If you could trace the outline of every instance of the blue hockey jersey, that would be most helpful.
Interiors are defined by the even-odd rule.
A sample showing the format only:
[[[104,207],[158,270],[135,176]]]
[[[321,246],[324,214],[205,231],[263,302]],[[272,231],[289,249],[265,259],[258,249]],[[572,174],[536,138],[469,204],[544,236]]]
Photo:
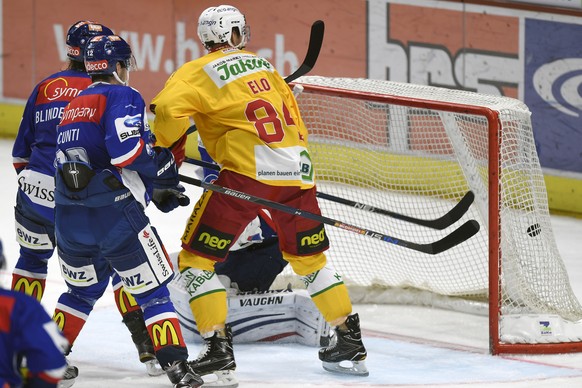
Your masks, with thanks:
[[[157,176],[157,165],[152,147],[152,137],[147,119],[145,103],[139,92],[128,86],[99,82],[92,85],[82,92],[67,106],[57,130],[57,163],[61,165],[69,161],[82,162],[89,166],[94,173],[98,174],[105,171],[116,177],[145,208],[151,199],[152,189],[152,179]]]
[[[53,220],[56,135],[56,127],[60,121],[65,106],[83,90],[91,84],[91,79],[86,73],[75,70],[65,70],[56,73],[42,80],[34,89],[26,103],[19,129],[12,149],[13,163],[14,167],[19,175],[18,180],[19,186],[33,206],[38,210],[39,214],[49,220]]]
[[[68,345],[67,340],[63,337],[54,321],[50,317],[36,299],[25,294],[0,288],[0,387],[21,387],[22,379],[19,367],[19,360],[24,356],[27,370],[29,374],[27,378],[31,386],[56,387],[57,382],[62,378],[66,365],[63,353]]]

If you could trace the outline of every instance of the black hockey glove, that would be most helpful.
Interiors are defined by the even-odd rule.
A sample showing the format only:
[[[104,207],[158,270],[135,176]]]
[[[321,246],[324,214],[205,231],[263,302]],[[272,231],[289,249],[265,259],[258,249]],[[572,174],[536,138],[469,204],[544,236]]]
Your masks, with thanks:
[[[157,155],[158,167],[157,176],[153,181],[153,191],[152,200],[158,209],[164,212],[168,212],[180,206],[188,206],[191,200],[184,194],[185,188],[180,184],[178,170],[173,155],[169,149],[160,147],[153,147]]]
[[[154,189],[152,201],[158,209],[165,213],[169,212],[180,206],[187,206],[191,203],[189,197],[184,194],[185,188],[180,184],[170,189]]]
[[[180,183],[179,179],[178,166],[176,165],[174,157],[172,153],[168,148],[158,147],[153,147],[156,154],[157,166],[157,173],[153,180],[153,185],[154,189],[169,189],[175,187]]]

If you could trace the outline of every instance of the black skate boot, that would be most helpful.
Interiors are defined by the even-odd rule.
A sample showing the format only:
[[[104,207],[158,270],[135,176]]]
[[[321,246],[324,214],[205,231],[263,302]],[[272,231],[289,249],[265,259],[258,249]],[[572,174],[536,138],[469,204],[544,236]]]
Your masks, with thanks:
[[[238,385],[234,372],[236,365],[234,357],[232,342],[232,332],[230,326],[226,325],[225,329],[215,331],[212,336],[204,339],[204,346],[197,359],[189,363],[193,371],[202,376],[212,374],[216,375],[216,380],[209,380],[205,381],[205,387],[236,388]]]
[[[159,365],[155,355],[154,346],[146,327],[145,324],[142,310],[137,310],[126,314],[123,318],[123,322],[130,332],[132,340],[134,343],[138,352],[140,362],[145,364],[148,375],[153,376],[157,376],[165,373]]]
[[[201,387],[204,383],[201,377],[191,370],[188,365],[187,361],[175,361],[172,365],[166,368],[165,372],[172,383],[174,388],[192,388]]]
[[[345,322],[347,329],[343,330],[338,327],[334,328],[335,334],[332,338],[329,346],[319,350],[319,358],[323,363],[323,368],[329,372],[348,374],[362,376],[368,376],[369,374],[364,361],[366,359],[367,353],[362,341],[358,314],[351,314]],[[351,366],[340,365],[341,362],[351,362]]]

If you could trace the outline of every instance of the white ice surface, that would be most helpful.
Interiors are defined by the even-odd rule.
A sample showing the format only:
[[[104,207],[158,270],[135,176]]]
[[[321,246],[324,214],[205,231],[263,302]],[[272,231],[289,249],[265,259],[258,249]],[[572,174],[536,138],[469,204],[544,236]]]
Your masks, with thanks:
[[[237,376],[241,387],[398,387],[553,387],[582,387],[582,354],[492,356],[488,354],[487,318],[435,309],[408,306],[356,305],[355,309],[360,315],[365,343],[368,350],[367,365],[371,375],[365,378],[333,375],[323,370],[317,357],[317,349],[300,345],[249,344],[236,346]],[[135,349],[115,307],[111,291],[98,301],[85,327],[76,342],[70,358],[81,371],[74,388],[120,387],[171,387],[166,376],[149,377],[138,360]],[[0,140],[0,168],[3,183],[0,189],[0,214],[2,222],[0,234],[8,261],[8,271],[0,271],[0,282],[5,288],[9,286],[11,270],[17,260],[18,248],[14,235],[13,207],[16,190],[16,177],[11,165],[11,152],[12,140]],[[553,216],[552,223],[558,245],[568,271],[576,295],[582,299],[582,221],[571,218]],[[148,211],[152,224],[156,226],[169,252],[178,252],[179,239],[190,210],[180,210],[164,215],[152,206]],[[46,291],[43,304],[51,315],[57,299],[66,288],[60,276],[56,257],[51,260]],[[192,359],[200,349],[200,344],[188,344]],[[187,187],[192,199],[196,199],[199,193],[197,188]]]

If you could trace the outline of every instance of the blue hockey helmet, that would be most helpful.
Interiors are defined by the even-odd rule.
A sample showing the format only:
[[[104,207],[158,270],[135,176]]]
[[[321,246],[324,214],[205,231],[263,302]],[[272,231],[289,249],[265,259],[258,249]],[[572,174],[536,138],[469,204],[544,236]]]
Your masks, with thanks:
[[[72,60],[79,62],[84,62],[84,54],[85,48],[88,42],[92,37],[100,35],[112,35],[113,31],[104,25],[90,21],[79,21],[71,26],[68,31],[66,39],[67,51],[67,56]]]
[[[116,35],[105,35],[92,38],[87,45],[84,58],[87,74],[92,75],[116,75],[116,63],[120,63],[122,67],[132,70],[136,68],[130,45],[122,38]]]

